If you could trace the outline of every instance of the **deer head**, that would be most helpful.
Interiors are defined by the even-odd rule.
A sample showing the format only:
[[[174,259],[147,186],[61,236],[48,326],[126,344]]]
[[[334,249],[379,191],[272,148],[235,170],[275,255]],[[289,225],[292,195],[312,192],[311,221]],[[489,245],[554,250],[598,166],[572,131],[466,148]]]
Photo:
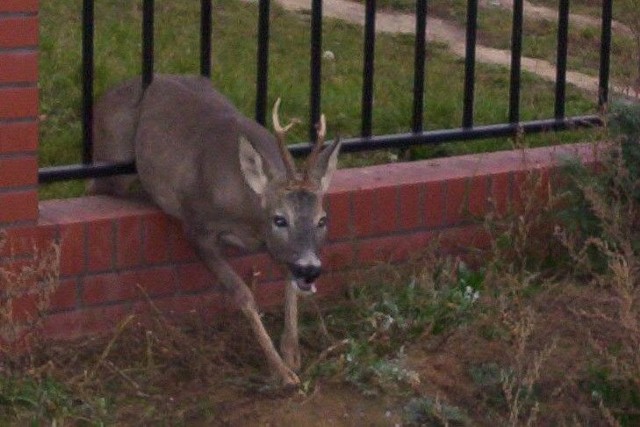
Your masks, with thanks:
[[[296,123],[293,121],[283,128],[280,124],[278,113],[280,98],[273,107],[272,119],[275,133],[285,170],[273,170],[262,157],[247,138],[240,136],[239,154],[242,173],[247,184],[260,199],[262,210],[261,234],[268,250],[275,259],[288,267],[292,279],[290,284],[303,293],[313,293],[316,289],[314,281],[321,273],[322,266],[319,256],[319,250],[325,238],[327,230],[327,216],[322,204],[323,196],[328,188],[332,175],[336,168],[340,143],[338,137],[334,142],[323,149],[323,145],[326,133],[326,122],[323,114],[316,127],[317,131],[316,142],[302,170],[298,170],[285,142],[286,132]]]

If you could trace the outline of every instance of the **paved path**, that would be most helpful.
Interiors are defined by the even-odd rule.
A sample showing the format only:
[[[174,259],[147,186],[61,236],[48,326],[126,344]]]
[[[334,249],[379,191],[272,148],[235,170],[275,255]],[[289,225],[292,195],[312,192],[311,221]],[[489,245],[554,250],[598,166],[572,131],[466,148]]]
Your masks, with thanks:
[[[465,57],[465,33],[463,29],[444,20],[434,17],[427,17],[427,40],[436,41],[447,45],[452,53],[461,57]],[[355,24],[364,25],[365,19],[364,5],[348,0],[323,0],[323,16],[338,19]],[[390,33],[415,34],[415,19],[412,14],[378,11],[376,15],[376,32]],[[476,45],[476,60],[483,63],[499,65],[509,67],[511,60],[511,51],[497,49],[481,45]],[[522,57],[521,66],[523,70],[537,75],[546,80],[554,82],[556,75],[555,65],[545,60],[526,57]],[[569,84],[591,93],[598,93],[599,78],[573,71],[568,71],[566,79]],[[541,6],[535,6],[525,1],[525,13],[539,18],[553,20],[557,19],[557,12]],[[311,0],[276,0],[285,9],[296,11],[307,11],[311,9]],[[571,22],[580,25],[600,26],[599,20],[579,15],[571,15]],[[629,88],[613,86],[612,90],[619,93],[638,97],[638,93]],[[625,32],[631,32],[628,28],[616,22],[615,27]],[[501,5],[511,5],[511,0],[499,0]]]

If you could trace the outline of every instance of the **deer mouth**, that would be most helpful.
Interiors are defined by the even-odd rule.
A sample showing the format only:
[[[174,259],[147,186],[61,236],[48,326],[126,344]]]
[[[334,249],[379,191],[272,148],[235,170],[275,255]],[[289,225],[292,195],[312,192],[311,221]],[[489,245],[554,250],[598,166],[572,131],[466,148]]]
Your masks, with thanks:
[[[304,278],[293,277],[291,280],[291,285],[294,289],[300,293],[310,295],[315,294],[317,290],[314,281],[308,281]]]

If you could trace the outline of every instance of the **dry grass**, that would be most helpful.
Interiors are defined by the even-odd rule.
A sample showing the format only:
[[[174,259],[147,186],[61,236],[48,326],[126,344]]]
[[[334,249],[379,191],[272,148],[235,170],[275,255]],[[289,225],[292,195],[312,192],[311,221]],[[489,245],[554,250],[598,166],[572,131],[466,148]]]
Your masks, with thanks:
[[[8,244],[6,236],[3,232],[0,236],[0,251],[8,253],[7,260],[13,260],[12,265],[0,267],[0,351],[4,360],[9,363],[16,362],[26,350],[30,348],[38,337],[34,335],[41,325],[42,319],[48,309],[51,295],[58,288],[60,250],[58,245],[53,243],[42,251],[34,247],[32,258],[18,260],[12,247]]]

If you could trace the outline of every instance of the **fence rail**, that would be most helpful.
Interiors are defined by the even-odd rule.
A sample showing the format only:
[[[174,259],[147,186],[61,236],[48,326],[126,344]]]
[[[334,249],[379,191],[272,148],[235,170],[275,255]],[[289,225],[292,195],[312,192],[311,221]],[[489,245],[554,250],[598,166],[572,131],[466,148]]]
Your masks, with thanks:
[[[554,117],[542,120],[520,121],[520,89],[523,25],[523,0],[514,0],[512,26],[508,123],[479,126],[474,125],[475,75],[478,14],[478,0],[467,0],[467,12],[463,110],[460,128],[425,131],[423,127],[425,88],[425,75],[428,71],[426,53],[427,0],[416,0],[415,19],[415,41],[412,125],[409,133],[372,136],[373,96],[375,53],[376,0],[365,0],[364,52],[360,136],[343,140],[343,152],[352,152],[393,148],[407,148],[412,146],[497,137],[515,136],[521,133],[535,133],[603,125],[597,111],[590,115],[566,117],[565,106],[569,13],[570,0],[560,0],[558,11],[558,38],[557,45]],[[92,164],[92,149],[94,40],[94,17],[93,0],[83,0],[82,20],[83,30],[82,42],[83,48],[83,92],[82,105],[83,143],[82,164],[40,168],[38,181],[45,183],[71,179],[80,179],[130,173],[135,172],[135,163]],[[311,69],[309,139],[313,140],[315,133],[313,125],[319,120],[321,110],[322,0],[312,0],[311,17],[310,68]],[[257,69],[255,119],[264,126],[267,111],[270,0],[259,0],[258,12]],[[607,102],[608,94],[612,20],[612,0],[602,0],[598,104],[601,109]],[[144,88],[151,83],[153,76],[154,54],[154,0],[143,0],[142,37],[142,71]],[[200,74],[211,77],[212,0],[201,0],[200,43]],[[301,155],[310,152],[310,143],[290,145],[293,155]]]

